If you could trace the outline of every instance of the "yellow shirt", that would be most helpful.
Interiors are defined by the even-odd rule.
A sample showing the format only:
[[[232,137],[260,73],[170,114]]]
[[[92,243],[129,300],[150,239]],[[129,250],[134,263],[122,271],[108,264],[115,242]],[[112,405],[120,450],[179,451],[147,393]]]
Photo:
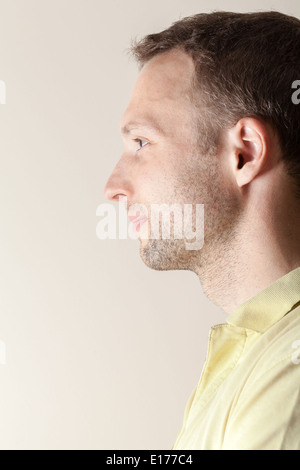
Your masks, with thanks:
[[[216,325],[210,331],[207,357],[199,382],[187,404],[182,428],[172,449],[239,450],[300,450],[300,267],[284,276],[238,308],[230,315],[226,324]]]

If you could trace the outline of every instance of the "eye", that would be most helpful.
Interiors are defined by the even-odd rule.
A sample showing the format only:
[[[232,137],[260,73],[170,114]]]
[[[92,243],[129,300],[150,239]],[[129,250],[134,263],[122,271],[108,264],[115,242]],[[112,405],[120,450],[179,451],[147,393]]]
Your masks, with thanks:
[[[143,139],[137,138],[133,140],[139,144],[139,149],[137,150],[143,149],[141,148],[145,147],[148,143],[149,142]]]

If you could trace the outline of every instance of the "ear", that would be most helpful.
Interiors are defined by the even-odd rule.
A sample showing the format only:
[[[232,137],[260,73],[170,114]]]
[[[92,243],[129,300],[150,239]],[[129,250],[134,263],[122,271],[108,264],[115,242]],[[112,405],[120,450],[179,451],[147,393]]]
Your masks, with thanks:
[[[267,162],[270,151],[270,141],[269,130],[267,126],[256,118],[241,118],[238,122],[229,132],[230,163],[232,172],[238,186],[242,187],[248,184],[262,172]]]

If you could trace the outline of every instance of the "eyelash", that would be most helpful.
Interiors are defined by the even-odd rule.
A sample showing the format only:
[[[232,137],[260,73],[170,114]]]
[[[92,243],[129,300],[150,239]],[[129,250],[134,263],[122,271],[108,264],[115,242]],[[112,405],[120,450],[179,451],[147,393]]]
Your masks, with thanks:
[[[148,141],[144,139],[136,138],[137,139],[133,139],[135,143],[136,142],[140,145],[140,149],[139,147],[138,151],[145,147],[148,143]],[[146,144],[142,146],[141,144],[142,142],[146,142]]]

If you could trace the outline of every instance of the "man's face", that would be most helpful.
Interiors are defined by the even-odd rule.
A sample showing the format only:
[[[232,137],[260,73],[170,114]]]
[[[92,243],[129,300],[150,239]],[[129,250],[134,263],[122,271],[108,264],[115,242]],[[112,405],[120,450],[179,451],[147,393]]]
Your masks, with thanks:
[[[197,146],[198,141],[196,111],[190,100],[191,82],[194,75],[194,65],[192,59],[183,52],[174,50],[153,58],[142,68],[136,83],[128,106],[121,120],[121,131],[124,142],[124,151],[105,187],[105,196],[111,200],[119,200],[120,196],[126,196],[130,211],[134,204],[148,209],[148,215],[152,204],[180,204],[183,208],[185,204],[204,204],[205,216],[205,239],[204,248],[210,245],[206,238],[215,239],[214,232],[225,226],[223,218],[228,216],[228,201],[232,199],[228,194],[221,170],[218,166],[218,159],[209,155],[201,155]],[[143,260],[148,266],[157,269],[193,269],[199,261],[201,250],[186,250],[185,239],[175,239],[172,235],[169,239],[140,238],[140,253]],[[150,233],[151,226],[149,218],[147,224]],[[143,226],[139,225],[140,231],[143,232]]]

